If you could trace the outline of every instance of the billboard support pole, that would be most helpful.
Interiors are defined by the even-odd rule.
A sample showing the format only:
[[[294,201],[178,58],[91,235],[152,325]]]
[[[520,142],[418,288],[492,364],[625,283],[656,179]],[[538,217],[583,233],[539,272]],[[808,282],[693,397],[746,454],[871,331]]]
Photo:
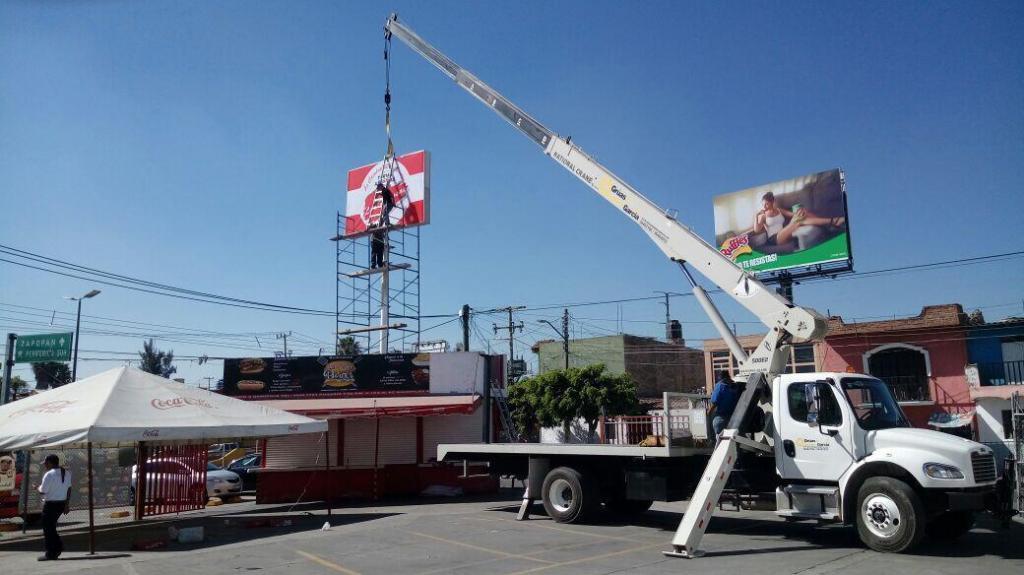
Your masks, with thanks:
[[[788,272],[784,271],[779,275],[779,284],[776,290],[778,294],[793,303],[793,284],[794,284],[792,276]]]
[[[389,283],[390,250],[388,229],[385,227],[383,253],[383,270],[381,276],[381,301],[380,324],[382,328],[379,346],[379,353],[384,354],[388,353],[389,334],[389,306],[390,302]]]
[[[7,339],[6,354],[4,365],[2,387],[0,387],[0,405],[5,404],[8,400],[11,385],[12,375],[11,375],[14,363],[14,346],[18,336],[14,333],[8,333]]]

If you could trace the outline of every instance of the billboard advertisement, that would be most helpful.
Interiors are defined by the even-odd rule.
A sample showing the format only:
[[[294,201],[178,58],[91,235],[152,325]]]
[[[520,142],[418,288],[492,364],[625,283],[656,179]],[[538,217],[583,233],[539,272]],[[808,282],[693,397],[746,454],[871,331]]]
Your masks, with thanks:
[[[772,183],[714,197],[715,242],[721,252],[744,269],[753,272],[764,272],[807,267],[838,262],[850,262],[851,257],[843,173],[838,168],[793,179]]]
[[[428,393],[430,389],[430,355],[425,353],[416,354],[395,353],[379,355],[279,357],[271,358],[237,358],[224,360],[224,379],[222,393],[231,396],[250,396],[267,398],[343,396],[378,396],[395,394]]]
[[[392,228],[422,225],[429,222],[429,152],[423,150],[356,168],[348,172],[344,237],[352,237],[365,234],[389,224]]]

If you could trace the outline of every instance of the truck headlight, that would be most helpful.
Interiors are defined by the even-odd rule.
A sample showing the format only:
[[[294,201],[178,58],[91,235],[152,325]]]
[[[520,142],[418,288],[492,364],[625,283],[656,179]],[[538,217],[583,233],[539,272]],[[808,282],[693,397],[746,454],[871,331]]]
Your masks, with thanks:
[[[936,463],[926,463],[923,467],[924,473],[929,477],[936,479],[963,479],[964,475],[959,468],[953,466]]]

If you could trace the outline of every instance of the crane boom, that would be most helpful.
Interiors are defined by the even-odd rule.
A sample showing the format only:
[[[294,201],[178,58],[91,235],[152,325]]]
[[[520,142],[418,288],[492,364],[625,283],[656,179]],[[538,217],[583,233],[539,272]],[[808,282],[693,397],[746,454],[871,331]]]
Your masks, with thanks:
[[[792,337],[808,340],[818,339],[825,334],[826,323],[821,316],[812,310],[795,306],[750,275],[692,231],[584,152],[580,147],[559,136],[467,70],[460,66],[424,40],[393,15],[386,23],[386,30],[402,41],[538,145],[552,158],[596,192],[642,229],[661,251],[674,261],[685,262],[727,293],[771,328],[781,325]],[[742,361],[746,356],[734,349],[734,354]]]
[[[747,378],[747,383],[712,455],[672,541],[673,549],[666,555],[695,558],[701,554],[698,546],[735,463],[738,448],[760,451],[771,450],[740,435],[770,381],[784,369],[789,355],[789,343],[792,339],[815,340],[823,338],[827,330],[827,320],[812,309],[795,306],[746,272],[695,233],[600,164],[567,138],[560,137],[474,75],[457,64],[396,19],[394,13],[385,23],[385,33],[399,38],[462,87],[542,148],[544,152],[601,196],[642,229],[661,251],[680,265],[696,298],[738,361],[738,376]],[[769,328],[767,335],[749,354],[743,349],[702,286],[688,272],[687,263],[757,317]]]

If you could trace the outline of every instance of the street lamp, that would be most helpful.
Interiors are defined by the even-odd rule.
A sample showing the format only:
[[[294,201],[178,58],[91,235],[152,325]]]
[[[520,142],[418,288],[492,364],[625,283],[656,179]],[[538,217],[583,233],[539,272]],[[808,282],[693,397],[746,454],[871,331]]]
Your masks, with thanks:
[[[71,297],[67,296],[63,299],[77,301],[77,311],[74,341],[73,363],[72,370],[72,381],[77,381],[77,369],[78,351],[80,324],[82,300],[91,298],[101,293],[100,290],[94,289],[79,297]]]
[[[569,369],[569,335],[567,330],[561,332],[551,321],[542,319],[543,320],[538,320],[538,323],[543,323],[548,325],[557,333],[562,340],[563,344],[564,364],[565,369]]]

